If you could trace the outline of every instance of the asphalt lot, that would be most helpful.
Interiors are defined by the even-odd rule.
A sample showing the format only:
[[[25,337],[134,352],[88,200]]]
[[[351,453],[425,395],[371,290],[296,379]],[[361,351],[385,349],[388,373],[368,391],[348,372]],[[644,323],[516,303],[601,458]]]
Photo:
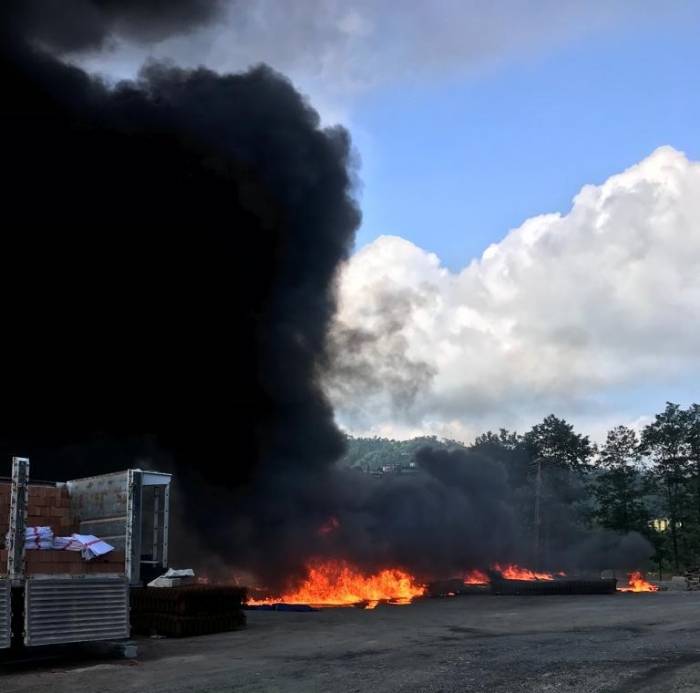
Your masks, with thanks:
[[[334,609],[311,613],[249,612],[249,627],[243,631],[183,640],[139,640],[140,654],[136,661],[109,660],[46,664],[21,668],[0,667],[1,693],[107,693],[128,691],[159,693],[297,691],[301,692],[366,691],[486,692],[561,691],[621,693],[692,692],[700,691],[700,592],[668,592],[654,594],[622,594],[602,596],[499,597],[489,595],[423,600],[405,607],[381,606],[374,610]]]

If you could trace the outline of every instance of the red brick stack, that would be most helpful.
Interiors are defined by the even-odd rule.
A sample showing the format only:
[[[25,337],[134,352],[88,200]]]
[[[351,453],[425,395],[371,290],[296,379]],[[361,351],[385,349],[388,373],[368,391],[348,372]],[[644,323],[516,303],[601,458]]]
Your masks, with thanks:
[[[107,573],[114,574],[123,573],[125,568],[125,559],[123,551],[114,551],[102,557],[94,558],[89,561],[84,560],[79,552],[62,550],[28,550],[26,554],[26,575],[55,575],[59,574],[82,575],[91,575]]]
[[[55,536],[67,536],[79,530],[72,517],[70,507],[70,498],[66,487],[30,485],[28,493],[27,526],[51,526]]]
[[[59,550],[28,550],[26,554],[25,571],[26,575],[75,575],[122,574],[125,569],[125,557],[123,551],[114,551],[104,556],[85,561],[79,552]],[[6,549],[0,549],[0,575],[6,573],[7,563],[7,553]]]
[[[61,550],[26,550],[25,571],[27,575],[91,575],[107,573],[114,574],[124,573],[125,568],[125,556],[123,551],[113,551],[103,556],[87,561],[83,559],[80,552]],[[69,494],[66,487],[30,485],[28,495],[27,526],[50,526],[56,536],[69,536],[79,529],[71,514]],[[3,541],[8,529],[10,497],[10,484],[0,482],[0,537]],[[0,548],[0,574],[6,573],[7,559],[7,551]]]
[[[9,482],[0,481],[0,544],[4,542],[5,536],[9,528],[10,499],[11,495],[11,486]]]

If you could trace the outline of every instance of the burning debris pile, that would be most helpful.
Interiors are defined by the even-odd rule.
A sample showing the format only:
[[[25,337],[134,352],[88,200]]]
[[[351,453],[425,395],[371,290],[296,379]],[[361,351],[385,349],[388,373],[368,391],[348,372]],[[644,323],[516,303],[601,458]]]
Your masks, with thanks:
[[[491,581],[490,588],[492,593],[498,595],[557,595],[606,594],[615,593],[617,583],[616,579],[588,578],[569,578],[565,577],[550,580],[528,579],[509,579],[499,578]]]
[[[655,592],[660,589],[646,580],[640,571],[634,571],[628,575],[628,586],[624,587],[619,587],[617,591],[626,592]]]
[[[397,605],[405,605],[422,596],[452,596],[465,593],[458,580],[450,580],[424,585],[411,575],[400,569],[385,569],[373,574],[366,573],[342,560],[312,562],[307,569],[307,576],[297,588],[276,596],[253,597],[247,601],[249,606],[266,606],[280,604],[322,606],[361,606],[371,609],[382,603]],[[463,581],[464,585],[486,587],[502,580],[533,581],[555,581],[555,575],[536,572],[514,565],[501,566],[496,565],[488,573],[478,570],[469,571]],[[557,577],[565,575],[560,572]]]
[[[260,605],[281,603],[288,604],[307,604],[315,606],[338,606],[361,605],[371,609],[381,602],[404,605],[425,593],[425,587],[418,584],[412,576],[399,569],[385,569],[373,574],[365,574],[355,567],[342,560],[333,560],[324,562],[312,563],[308,569],[308,576],[296,590],[279,596],[248,600],[248,605]]]
[[[538,580],[553,581],[557,577],[564,577],[565,573],[561,571],[555,574],[544,572],[533,571],[513,564],[504,566],[497,564],[491,569],[500,575],[503,579],[516,580],[528,580],[526,581]]]
[[[580,578],[567,576],[564,572],[552,573],[536,571],[512,564],[501,566],[497,564],[487,571],[475,569],[468,571],[464,577],[421,584],[415,577],[400,569],[386,569],[370,574],[342,560],[314,561],[307,568],[307,575],[301,584],[287,592],[271,596],[260,590],[258,595],[247,600],[248,607],[299,606],[325,607],[356,606],[372,609],[380,603],[395,605],[407,605],[420,596],[451,597],[468,594],[526,595],[575,594],[610,594],[616,592],[655,592],[659,589],[647,581],[639,571],[634,571],[628,575],[628,586],[618,588],[616,578]]]
[[[562,571],[554,573],[535,571],[514,564],[502,565],[496,563],[487,571],[478,570],[478,569],[468,571],[464,578],[464,585],[485,585],[491,582],[491,576],[495,576],[502,579],[535,581],[536,580],[552,581],[559,577],[565,577],[566,573]]]
[[[557,573],[550,573],[535,571],[515,565],[502,566],[494,565],[490,571],[470,570],[462,580],[439,581],[429,586],[429,593],[433,596],[455,596],[459,594],[483,593],[487,587],[491,593],[504,595],[591,594],[607,594],[615,592],[655,592],[660,589],[646,580],[640,571],[633,571],[627,577],[627,586],[617,587],[617,578],[579,577],[572,577],[561,571]]]
[[[487,585],[490,581],[489,577],[486,572],[476,569],[467,572],[462,582],[466,585]]]

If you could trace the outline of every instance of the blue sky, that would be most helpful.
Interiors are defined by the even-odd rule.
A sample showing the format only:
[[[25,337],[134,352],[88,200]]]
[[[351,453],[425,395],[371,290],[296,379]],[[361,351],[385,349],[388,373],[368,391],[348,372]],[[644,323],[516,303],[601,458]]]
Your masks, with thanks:
[[[541,57],[523,57],[472,76],[438,82],[388,87],[366,93],[354,106],[355,138],[362,158],[361,177],[363,184],[361,203],[364,219],[357,241],[358,248],[381,234],[398,234],[435,253],[452,269],[458,269],[527,218],[545,212],[569,210],[572,198],[585,183],[598,183],[644,158],[661,144],[670,144],[694,159],[700,158],[700,45],[696,20],[633,27],[628,32],[619,24],[549,50]]]

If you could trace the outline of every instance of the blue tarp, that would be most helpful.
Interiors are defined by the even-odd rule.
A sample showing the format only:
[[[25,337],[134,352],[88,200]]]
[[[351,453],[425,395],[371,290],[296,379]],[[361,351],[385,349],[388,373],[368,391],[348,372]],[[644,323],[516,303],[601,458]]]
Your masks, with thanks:
[[[299,612],[314,612],[320,610],[307,604],[292,604],[278,603],[276,604],[252,605],[244,605],[244,608],[250,610],[278,611]]]

